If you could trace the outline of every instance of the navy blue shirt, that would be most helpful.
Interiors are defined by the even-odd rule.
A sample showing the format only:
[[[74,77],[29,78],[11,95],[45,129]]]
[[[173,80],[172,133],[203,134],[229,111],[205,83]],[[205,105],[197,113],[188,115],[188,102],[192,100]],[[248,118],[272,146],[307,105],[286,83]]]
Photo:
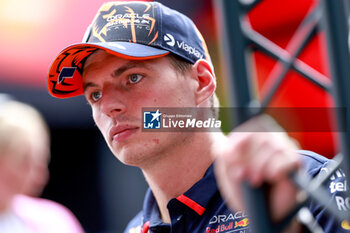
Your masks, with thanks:
[[[212,164],[206,172],[203,178],[186,192],[178,197],[170,200],[167,206],[171,220],[171,224],[163,223],[160,216],[160,212],[155,199],[151,190],[149,188],[146,194],[142,211],[129,223],[124,233],[186,233],[184,232],[193,233],[247,233],[251,232],[249,218],[248,214],[243,211],[232,211],[227,207],[220,194],[217,185]],[[332,198],[329,203],[337,206],[340,211],[349,211],[350,207],[350,203],[345,194],[348,188],[342,171],[338,169],[325,185],[331,194]],[[342,232],[347,232],[343,229],[350,229],[349,225],[345,220],[341,223],[337,222],[334,218],[327,215],[322,206],[315,202],[311,202],[309,209],[314,215],[318,222],[327,233]],[[322,172],[327,172],[327,165],[333,161],[325,158],[312,152],[306,151],[299,151],[302,156],[302,161],[307,172],[313,177],[315,177]]]

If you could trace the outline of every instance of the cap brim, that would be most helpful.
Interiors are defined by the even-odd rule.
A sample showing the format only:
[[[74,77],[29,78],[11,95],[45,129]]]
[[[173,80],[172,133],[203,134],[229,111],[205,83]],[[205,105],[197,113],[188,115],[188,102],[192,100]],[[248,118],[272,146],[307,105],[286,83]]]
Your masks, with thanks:
[[[102,49],[114,55],[125,59],[136,60],[142,60],[158,58],[169,54],[169,51],[145,45],[128,42],[106,42],[104,43],[83,43],[71,45],[63,50],[55,59],[51,65],[49,70],[47,83],[49,92],[52,96],[59,98],[67,98],[77,96],[83,94],[83,85],[82,74],[84,63],[88,56],[98,49]]]

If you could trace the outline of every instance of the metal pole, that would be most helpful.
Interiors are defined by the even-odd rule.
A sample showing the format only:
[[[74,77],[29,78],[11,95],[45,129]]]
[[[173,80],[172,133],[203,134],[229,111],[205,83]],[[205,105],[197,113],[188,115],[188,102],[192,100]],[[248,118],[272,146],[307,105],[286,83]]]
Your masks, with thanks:
[[[232,107],[242,107],[242,111],[236,111],[232,114],[235,120],[234,127],[249,119],[250,115],[248,111],[244,111],[249,104],[253,98],[252,92],[249,80],[249,76],[247,70],[247,66],[245,54],[246,48],[248,41],[242,31],[240,23],[240,5],[238,0],[218,0],[216,2],[219,10],[218,15],[220,14],[222,25],[217,25],[222,28],[222,38],[223,48],[225,49],[224,53],[227,73],[228,76],[227,81],[229,85],[229,98]]]
[[[218,15],[221,16],[221,21],[222,25],[217,25],[222,28],[222,35],[225,58],[228,74],[229,91],[231,106],[236,107],[242,107],[238,109],[240,110],[232,111],[231,116],[233,116],[235,121],[234,126],[238,125],[249,119],[252,115],[248,108],[254,99],[252,93],[250,79],[248,73],[245,50],[248,42],[242,31],[240,20],[242,10],[238,0],[220,0],[216,1],[218,8]],[[243,192],[245,199],[245,206],[247,209],[252,227],[253,232],[258,233],[269,233],[273,232],[268,213],[266,200],[263,188],[253,189],[249,184],[245,183],[243,186]]]
[[[347,120],[349,116],[350,106],[350,67],[349,38],[348,17],[345,12],[346,6],[345,0],[322,0],[324,12],[325,26],[330,69],[333,86],[332,94],[333,94],[335,101],[337,107],[344,107],[346,112],[336,111],[337,120],[337,124],[340,130],[339,134],[340,148],[344,158],[342,164],[343,170],[344,168],[349,176],[350,161],[349,157],[350,147],[350,129]]]
[[[350,166],[350,130],[349,125],[346,120],[350,110],[350,76],[349,30],[347,16],[345,10],[348,6],[344,0],[321,0],[324,17],[323,18],[326,31],[327,44],[332,81],[333,86],[326,82],[324,86],[320,85],[327,91],[331,90],[333,96],[338,110],[336,113],[341,153],[344,155],[343,166],[348,174]],[[240,110],[232,111],[231,115],[235,120],[232,126],[237,126],[250,118],[255,114],[248,109],[255,100],[252,94],[252,86],[250,82],[246,57],[247,46],[250,42],[254,42],[255,37],[251,38],[243,32],[241,21],[248,8],[241,4],[239,0],[217,0],[218,17],[220,15],[222,25],[218,25],[222,30],[222,42],[225,49],[224,53],[227,70],[228,79],[227,81],[230,89],[229,96],[231,102],[231,106],[238,107],[243,107]],[[263,189],[252,189],[248,184],[244,184],[244,188],[245,204],[251,219],[252,227],[253,232],[274,232],[269,216],[263,213],[268,213],[266,200]],[[326,195],[321,196],[316,193],[310,193],[314,198],[318,197],[323,200]],[[261,49],[265,47],[256,42]],[[297,65],[290,63],[290,68]],[[341,111],[345,108],[346,112]]]

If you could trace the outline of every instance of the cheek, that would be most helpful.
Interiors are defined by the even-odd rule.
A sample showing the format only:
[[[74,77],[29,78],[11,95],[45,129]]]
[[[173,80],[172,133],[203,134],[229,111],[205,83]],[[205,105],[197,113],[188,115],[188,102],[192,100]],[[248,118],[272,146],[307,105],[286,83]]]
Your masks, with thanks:
[[[99,111],[95,108],[93,108],[92,111],[92,116],[95,123],[101,132],[103,129],[103,124],[104,122],[103,118],[103,114],[99,113],[101,112]]]
[[[170,84],[166,86],[162,85],[152,88],[151,88],[144,92],[137,95],[129,105],[133,107],[131,108],[140,107],[138,108],[155,106],[164,107],[170,107],[178,104],[178,103],[183,101],[183,95],[174,87]]]
[[[95,123],[99,130],[102,132],[103,128],[103,122],[102,115],[99,111],[94,108],[92,110],[92,116]]]
[[[190,84],[187,80],[177,80],[177,79],[170,83],[167,83],[164,87],[159,90],[157,96],[157,100],[160,102],[167,102],[169,106],[169,107],[174,106],[179,106],[177,107],[186,106],[193,106],[191,105],[195,103],[195,98],[194,91],[191,89]]]
[[[95,123],[101,133],[102,133],[103,137],[107,140],[107,129],[108,125],[107,125],[110,121],[107,116],[103,114],[99,111],[98,110],[93,108],[92,111],[92,116]]]
[[[91,108],[92,112],[92,116],[95,123],[98,124],[98,122],[99,116],[97,115],[99,115],[96,109],[96,108],[91,107],[93,108]]]
[[[102,121],[103,114],[102,113],[99,107],[97,106],[91,106],[92,115],[94,122],[95,120],[96,125],[99,125]]]

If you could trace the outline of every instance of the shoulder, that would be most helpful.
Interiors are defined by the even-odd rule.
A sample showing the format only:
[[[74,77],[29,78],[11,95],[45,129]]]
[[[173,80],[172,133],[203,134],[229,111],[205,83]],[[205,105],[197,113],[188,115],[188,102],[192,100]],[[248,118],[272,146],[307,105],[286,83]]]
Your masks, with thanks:
[[[141,232],[143,213],[141,210],[128,224],[124,231],[124,233],[137,233]]]
[[[315,178],[320,177],[320,175],[324,173],[330,177],[322,182],[324,189],[329,196],[327,207],[323,205],[312,199],[309,205],[309,209],[313,214],[316,220],[326,233],[337,232],[346,232],[348,228],[348,222],[343,221],[341,222],[337,220],[334,216],[328,214],[326,210],[328,208],[331,206],[337,207],[340,212],[348,212],[350,209],[350,207],[347,202],[349,197],[348,186],[346,182],[345,175],[343,171],[339,168],[334,171],[331,169],[329,169],[333,163],[337,163],[334,160],[326,158],[313,152],[307,151],[298,151],[301,155],[302,162],[307,173],[311,176]]]
[[[56,202],[49,200],[41,198],[37,198],[21,195],[17,195],[15,198],[13,203],[14,211],[26,221],[34,225],[38,228],[43,229],[51,229],[47,232],[53,232],[52,228],[57,228],[54,232],[58,232],[77,233],[84,232],[80,224],[76,218],[70,210],[64,206]]]
[[[332,160],[331,160],[316,153],[311,151],[303,150],[299,150],[297,151],[301,156],[302,165],[307,172],[307,173],[313,177],[317,175],[321,170],[327,171],[327,166],[330,164],[336,162]]]

